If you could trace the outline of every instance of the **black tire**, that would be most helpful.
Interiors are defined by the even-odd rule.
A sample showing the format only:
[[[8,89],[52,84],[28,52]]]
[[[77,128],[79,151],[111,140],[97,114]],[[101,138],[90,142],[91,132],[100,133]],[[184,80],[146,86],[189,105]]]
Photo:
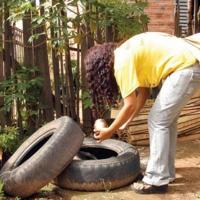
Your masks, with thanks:
[[[79,150],[82,144],[83,140],[83,134],[78,125],[70,118],[65,116],[51,122],[42,127],[26,140],[17,150],[12,156],[5,164],[0,172],[0,177],[3,181],[4,192],[12,196],[27,197],[38,191],[38,190],[44,186],[53,179],[68,165]]]
[[[140,163],[139,154],[137,150],[131,145],[121,141],[110,139],[104,141],[98,144],[94,139],[89,138],[85,138],[82,147],[77,155],[71,163],[53,182],[58,186],[67,189],[77,190],[84,191],[102,191],[114,189],[130,184],[140,173]]]

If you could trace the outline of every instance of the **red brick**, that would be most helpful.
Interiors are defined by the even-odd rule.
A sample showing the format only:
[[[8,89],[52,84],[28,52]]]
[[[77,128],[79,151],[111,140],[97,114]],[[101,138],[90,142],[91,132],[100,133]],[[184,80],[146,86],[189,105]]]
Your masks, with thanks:
[[[174,1],[172,0],[164,1],[166,0],[148,0],[148,6],[145,10],[145,14],[146,12],[150,19],[148,26],[148,30],[151,31],[157,31],[166,32],[172,34],[174,33],[175,22],[174,15]]]

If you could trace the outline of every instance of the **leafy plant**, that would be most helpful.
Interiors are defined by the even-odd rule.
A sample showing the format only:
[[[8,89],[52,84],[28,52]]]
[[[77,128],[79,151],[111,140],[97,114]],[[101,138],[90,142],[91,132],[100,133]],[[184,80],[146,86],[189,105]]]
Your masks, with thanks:
[[[7,80],[0,82],[0,96],[4,98],[4,105],[2,109],[6,111],[10,111],[11,108],[14,101],[18,100],[23,103],[29,104],[37,102],[40,91],[40,90],[42,83],[42,79],[39,77],[32,77],[32,75],[38,71],[36,67],[32,67],[30,68],[26,66],[20,66],[17,70],[15,74],[11,75],[11,77]],[[27,91],[32,91],[31,94]]]
[[[105,27],[106,26],[110,26],[114,29],[116,34],[115,39],[120,40],[124,40],[124,39],[136,34],[140,33],[144,31],[144,28],[148,22],[148,16],[144,13],[144,9],[147,5],[147,3],[143,1],[138,1],[134,3],[130,3],[129,1],[123,0],[109,0],[111,1],[103,0],[91,0],[93,1],[89,1],[93,7],[92,8],[87,15],[87,12],[84,16],[85,21],[89,21],[90,23],[90,27],[91,31],[95,33],[98,25],[101,30],[103,31]],[[88,3],[88,1],[81,0],[83,1],[81,2]],[[97,22],[97,18],[98,16],[98,20]]]
[[[4,199],[5,196],[4,195],[3,187],[4,185],[2,180],[0,178],[0,199]]]
[[[3,97],[4,101],[4,105],[0,108],[1,111],[10,112],[15,104],[16,106],[17,104],[18,113],[22,118],[22,119],[24,126],[26,126],[27,120],[30,116],[37,115],[36,109],[32,109],[31,105],[34,105],[34,107],[39,108],[39,98],[41,90],[42,84],[42,78],[39,76],[35,76],[35,74],[39,72],[37,68],[35,67],[22,66],[24,65],[18,67],[15,74],[12,74],[8,79],[1,82],[0,83],[0,97]]]
[[[112,39],[118,42],[128,38],[133,35],[144,31],[149,17],[143,12],[147,4],[142,0],[135,1],[131,4],[129,0],[73,0],[67,1],[61,0],[49,1],[45,0],[41,1],[13,0],[1,0],[0,13],[4,15],[3,23],[9,22],[11,26],[16,25],[18,21],[27,22],[23,24],[25,40],[29,37],[30,44],[24,44],[25,50],[31,47],[32,51],[33,61],[37,60],[37,56],[41,50],[39,47],[47,46],[49,51],[47,52],[45,47],[43,53],[50,63],[54,63],[54,57],[58,61],[56,65],[51,65],[52,69],[59,69],[59,75],[62,74],[62,81],[60,81],[58,88],[64,89],[67,93],[72,94],[76,91],[77,99],[73,98],[68,102],[73,102],[77,100],[77,104],[68,103],[65,97],[65,93],[63,90],[58,99],[66,110],[74,110],[71,113],[79,114],[79,109],[74,108],[79,105],[79,92],[83,86],[79,78],[84,79],[81,69],[79,74],[76,65],[82,62],[74,63],[71,51],[68,47],[74,44],[78,45],[82,59],[86,52],[86,49],[96,42],[102,43],[111,39],[108,36],[112,35]],[[8,121],[12,118],[14,122],[20,129],[33,130],[27,127],[37,128],[41,121],[46,120],[47,116],[51,116],[48,120],[53,117],[53,109],[57,112],[53,107],[52,102],[48,103],[51,111],[47,112],[48,109],[44,106],[40,109],[40,95],[42,80],[36,67],[20,65],[16,71],[12,68],[10,77],[4,77],[7,79],[0,83],[0,97],[2,97],[4,104],[0,109],[8,113]],[[82,93],[82,97],[84,108],[90,108],[92,104],[88,91]],[[44,64],[38,62],[42,70],[45,65],[46,69],[52,71],[47,65],[46,60]],[[51,96],[53,89],[48,86],[48,99],[53,98]],[[53,77],[48,75],[48,80],[44,78],[49,84],[50,80],[54,82]],[[71,87],[65,87],[69,80]],[[0,28],[0,33],[6,32]],[[70,66],[68,61],[72,61]],[[73,71],[73,81],[71,75]],[[42,73],[45,77],[47,73]],[[76,50],[76,46],[72,47]],[[11,50],[6,51],[11,52]]]
[[[7,127],[3,128],[0,128],[0,148],[2,148],[4,152],[6,152],[13,153],[16,149],[19,143],[19,137],[18,128],[14,127]]]
[[[38,5],[34,5],[31,1],[21,0],[9,0],[7,3],[12,11],[9,20],[14,23],[25,18],[28,12],[32,13],[32,30],[45,25],[45,31],[41,33],[35,33],[30,37],[29,42],[33,42],[36,38],[37,39],[42,35],[46,35],[50,43],[53,48],[57,48],[58,51],[61,52],[66,48],[66,39],[68,40],[73,39],[74,42],[80,44],[81,40],[84,36],[84,32],[79,33],[76,28],[81,25],[89,24],[90,29],[94,36],[94,40],[98,27],[103,34],[105,26],[112,26],[116,31],[116,38],[119,40],[126,38],[130,36],[144,31],[144,28],[148,22],[148,18],[143,9],[147,6],[146,2],[141,0],[131,3],[127,0],[89,0],[55,1],[52,5],[52,1],[44,1]],[[50,38],[48,33],[51,29],[56,37]],[[74,17],[68,16],[68,13],[73,13]],[[86,9],[89,5],[90,9]]]
[[[82,97],[82,101],[83,103],[84,109],[91,108],[92,106],[92,101],[89,91],[83,91]]]

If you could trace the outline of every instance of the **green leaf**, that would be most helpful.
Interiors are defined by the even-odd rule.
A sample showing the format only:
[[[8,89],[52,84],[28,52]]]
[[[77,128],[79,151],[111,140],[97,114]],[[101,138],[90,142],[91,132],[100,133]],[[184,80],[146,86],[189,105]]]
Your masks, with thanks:
[[[82,99],[81,97],[83,103],[84,109],[89,108],[91,108],[92,104],[92,100],[90,95],[88,91],[84,91],[82,95]]]

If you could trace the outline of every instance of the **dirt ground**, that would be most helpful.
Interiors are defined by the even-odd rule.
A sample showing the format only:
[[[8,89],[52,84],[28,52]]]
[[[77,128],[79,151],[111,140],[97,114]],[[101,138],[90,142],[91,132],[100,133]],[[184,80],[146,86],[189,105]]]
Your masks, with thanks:
[[[194,140],[196,141],[184,142],[178,142],[177,148],[176,163],[176,172],[177,178],[175,182],[169,185],[169,191],[167,194],[157,195],[141,195],[137,194],[133,191],[131,189],[130,185],[116,190],[111,191],[99,192],[82,192],[66,190],[56,187],[50,184],[42,189],[39,193],[35,195],[31,198],[27,198],[30,200],[43,200],[47,199],[64,200],[200,200],[200,140]],[[148,147],[142,147],[138,148],[140,153],[142,165],[147,162],[148,152]],[[7,197],[5,198],[10,200],[14,198]]]

